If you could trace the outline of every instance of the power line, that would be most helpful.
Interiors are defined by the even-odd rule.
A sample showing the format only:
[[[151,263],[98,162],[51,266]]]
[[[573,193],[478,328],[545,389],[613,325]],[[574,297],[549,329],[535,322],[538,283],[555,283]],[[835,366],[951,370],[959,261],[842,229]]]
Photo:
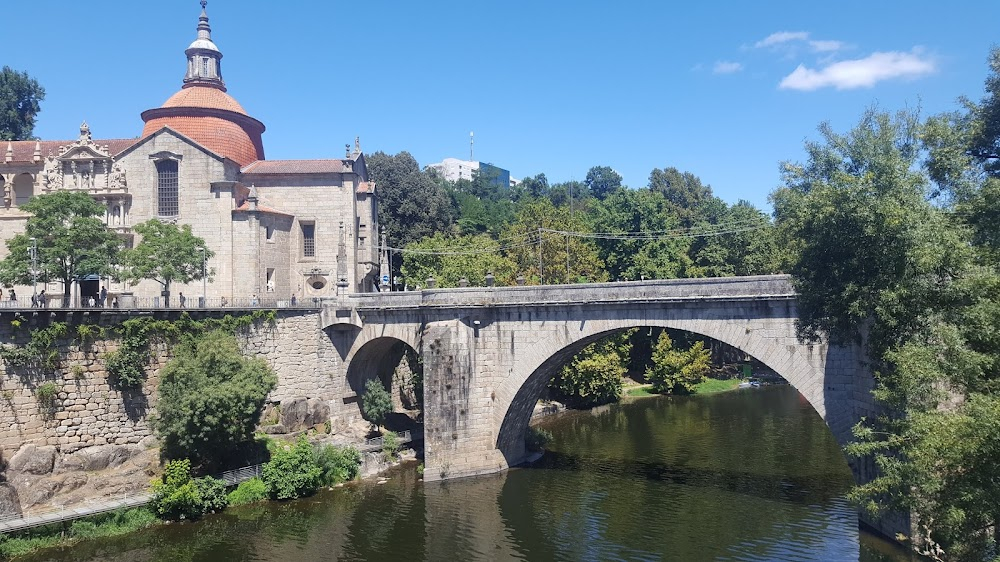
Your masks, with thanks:
[[[658,231],[614,232],[597,233],[538,228],[536,233],[525,233],[518,236],[521,242],[474,250],[456,249],[429,249],[403,248],[380,245],[378,249],[407,254],[435,256],[449,256],[491,254],[541,243],[545,233],[561,236],[593,239],[626,241],[630,240],[645,241],[666,240],[721,236],[758,230],[769,226],[753,219],[713,224],[693,228]]]

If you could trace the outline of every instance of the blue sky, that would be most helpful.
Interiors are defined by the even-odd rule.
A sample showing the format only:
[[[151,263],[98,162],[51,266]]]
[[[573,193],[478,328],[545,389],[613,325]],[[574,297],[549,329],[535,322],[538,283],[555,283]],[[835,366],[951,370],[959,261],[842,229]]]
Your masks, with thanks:
[[[610,165],[633,187],[645,186],[651,169],[672,166],[697,174],[728,202],[746,199],[766,209],[768,193],[780,183],[779,162],[803,159],[802,141],[817,138],[816,126],[826,119],[838,130],[848,129],[869,105],[891,110],[919,106],[925,115],[955,109],[958,95],[981,98],[995,26],[991,3],[959,1],[721,2],[282,2],[211,0],[208,6],[214,40],[224,54],[223,72],[230,94],[267,127],[263,140],[268,159],[342,157],[345,145],[360,135],[363,151],[411,152],[422,166],[449,157],[468,157],[470,130],[475,132],[475,158],[509,169],[515,178],[544,172],[551,182],[583,179],[591,165]],[[85,118],[97,138],[130,138],[142,132],[141,111],[159,105],[180,87],[185,68],[184,48],[193,40],[200,7],[195,0],[150,2],[37,0],[5,3],[0,63],[30,72],[48,91],[34,133],[44,139],[72,139]]]

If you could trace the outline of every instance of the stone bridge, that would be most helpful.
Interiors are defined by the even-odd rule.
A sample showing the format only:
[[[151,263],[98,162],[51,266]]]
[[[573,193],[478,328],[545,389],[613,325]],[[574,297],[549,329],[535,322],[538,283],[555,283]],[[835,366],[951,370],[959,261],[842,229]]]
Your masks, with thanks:
[[[390,372],[408,345],[421,355],[424,371],[425,480],[434,480],[498,472],[525,459],[524,436],[533,407],[547,382],[570,357],[588,344],[617,331],[639,327],[662,327],[683,330],[712,338],[742,350],[774,370],[798,390],[828,424],[834,436],[842,445],[849,439],[851,426],[871,410],[871,377],[858,349],[798,342],[795,332],[796,300],[787,275],[547,286],[491,287],[427,290],[417,292],[358,294],[325,303],[320,322],[337,351],[341,373],[349,388],[345,394],[360,393],[366,380]],[[357,414],[356,397],[335,402],[335,414]],[[860,480],[865,480],[858,467],[852,467]]]

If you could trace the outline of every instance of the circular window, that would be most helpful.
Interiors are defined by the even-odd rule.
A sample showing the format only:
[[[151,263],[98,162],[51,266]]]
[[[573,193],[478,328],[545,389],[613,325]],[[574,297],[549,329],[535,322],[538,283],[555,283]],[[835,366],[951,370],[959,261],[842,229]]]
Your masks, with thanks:
[[[314,291],[319,291],[325,288],[327,284],[327,281],[325,277],[317,275],[313,275],[307,279],[307,283]]]

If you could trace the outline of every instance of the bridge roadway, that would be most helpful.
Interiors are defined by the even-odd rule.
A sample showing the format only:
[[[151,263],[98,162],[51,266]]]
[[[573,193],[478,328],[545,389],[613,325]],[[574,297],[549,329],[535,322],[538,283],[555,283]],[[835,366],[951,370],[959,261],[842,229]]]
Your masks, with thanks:
[[[795,295],[790,277],[786,275],[744,277],[659,280],[561,285],[502,287],[474,287],[439,289],[405,292],[363,293],[350,295],[346,302],[361,311],[394,309],[398,310],[421,308],[516,307],[528,305],[540,306],[584,304],[594,306],[624,303],[665,303],[675,301],[718,299],[726,300],[781,299],[794,299]],[[336,306],[337,301],[325,300],[324,307]]]

